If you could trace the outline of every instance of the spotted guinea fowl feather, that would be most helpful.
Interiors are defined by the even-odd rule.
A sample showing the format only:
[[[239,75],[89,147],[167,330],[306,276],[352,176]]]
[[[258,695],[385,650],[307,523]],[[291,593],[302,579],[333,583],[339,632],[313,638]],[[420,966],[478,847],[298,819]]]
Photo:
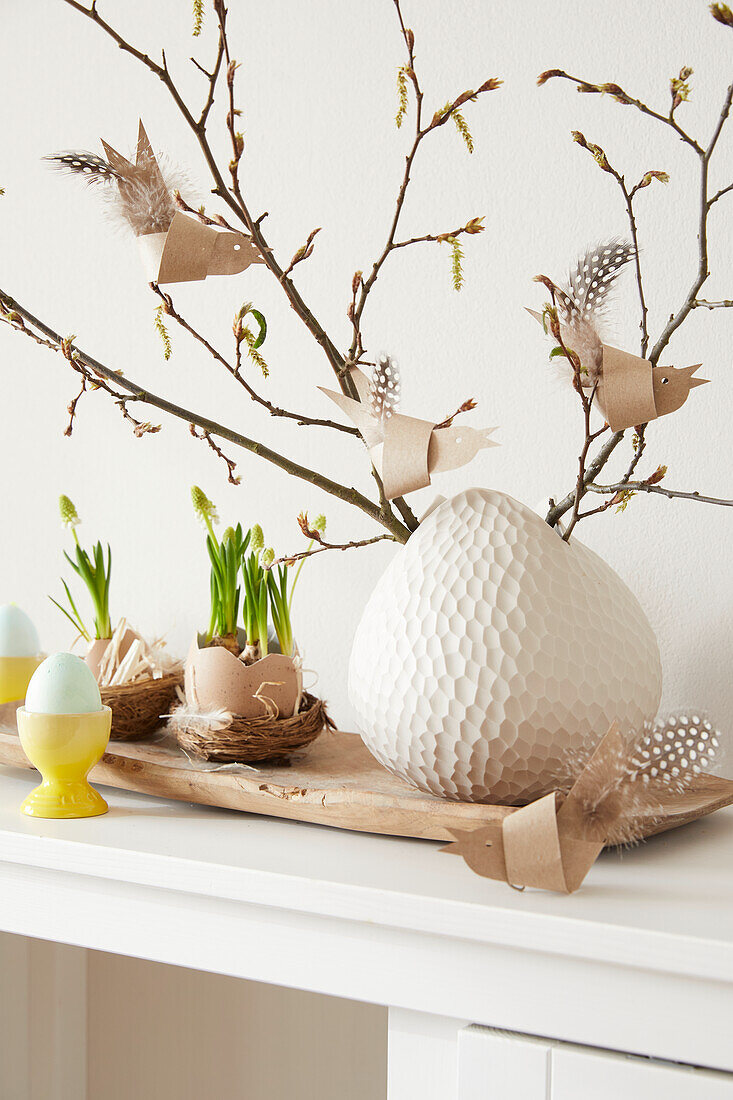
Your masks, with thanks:
[[[401,387],[398,366],[396,360],[383,353],[378,356],[376,365],[373,370],[369,388],[369,396],[370,410],[375,419],[383,422],[390,418],[396,410],[399,404]]]
[[[47,156],[43,159],[51,163],[57,169],[81,176],[89,183],[109,182],[113,179],[120,178],[120,173],[102,158],[90,152],[84,151],[67,151]]]
[[[588,825],[601,831],[610,845],[628,845],[636,843],[648,830],[649,822],[662,816],[663,803],[670,794],[680,795],[691,788],[700,775],[711,767],[719,748],[719,735],[707,718],[697,713],[669,717],[646,725],[638,732],[632,732],[618,741],[614,752],[604,754],[600,760],[594,756],[592,747],[566,754],[557,788],[567,793],[582,772],[589,781],[583,795],[581,810]]]
[[[177,211],[173,190],[188,187],[188,181],[162,156],[156,157],[151,150],[144,149],[134,164],[108,148],[109,161],[87,151],[71,151],[54,154],[45,158],[58,169],[83,178],[90,183],[108,183],[115,180],[117,186],[105,193],[108,212],[115,221],[131,228],[136,236],[167,231]]]
[[[621,270],[635,255],[634,247],[625,241],[611,240],[588,250],[578,261],[568,278],[567,293],[580,315],[589,320],[600,317],[607,304],[608,296]]]
[[[589,249],[579,260],[569,274],[567,286],[558,290],[557,299],[559,320],[567,329],[570,344],[579,357],[583,368],[587,384],[592,385],[600,380],[603,358],[601,328],[609,294],[621,270],[634,256],[634,248],[627,242],[612,240]]]

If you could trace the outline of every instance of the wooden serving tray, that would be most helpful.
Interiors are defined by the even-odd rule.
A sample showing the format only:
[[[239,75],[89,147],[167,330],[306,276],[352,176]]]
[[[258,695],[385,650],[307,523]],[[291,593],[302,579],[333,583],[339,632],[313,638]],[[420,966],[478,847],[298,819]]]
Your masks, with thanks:
[[[107,752],[89,776],[95,783],[160,797],[363,832],[438,840],[452,840],[450,829],[469,829],[500,821],[514,810],[510,807],[452,802],[421,793],[383,768],[371,755],[357,734],[335,732],[322,734],[307,750],[294,756],[289,764],[217,769],[196,766],[175,746],[150,742],[113,742],[113,751]],[[648,835],[671,829],[733,803],[733,781],[702,774],[692,791],[670,799],[663,819],[650,820]],[[14,728],[14,712],[0,707],[0,764],[30,769]]]

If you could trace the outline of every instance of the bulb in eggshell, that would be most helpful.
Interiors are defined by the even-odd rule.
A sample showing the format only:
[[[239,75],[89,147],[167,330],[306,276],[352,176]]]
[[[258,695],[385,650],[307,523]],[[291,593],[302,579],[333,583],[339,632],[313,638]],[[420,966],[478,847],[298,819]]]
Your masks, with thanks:
[[[41,660],[39,637],[33,622],[22,609],[13,604],[0,605],[0,704],[22,700],[31,676]]]
[[[90,644],[84,660],[98,681],[108,648],[112,641],[110,638],[94,639]],[[114,663],[114,669],[124,660],[132,645],[141,636],[135,631],[128,628],[121,638]]]
[[[271,653],[248,666],[222,646],[201,647],[198,637],[192,643],[185,665],[185,691],[187,700],[203,709],[222,708],[240,717],[251,718],[263,717],[272,712],[282,719],[290,717],[295,713],[302,690],[302,677],[300,669],[292,657],[277,653]]]
[[[69,653],[57,653],[48,657],[38,666],[29,683],[26,695],[25,710],[30,713],[52,715],[73,715],[99,712],[103,709],[99,687],[93,674],[86,663],[79,657]]]

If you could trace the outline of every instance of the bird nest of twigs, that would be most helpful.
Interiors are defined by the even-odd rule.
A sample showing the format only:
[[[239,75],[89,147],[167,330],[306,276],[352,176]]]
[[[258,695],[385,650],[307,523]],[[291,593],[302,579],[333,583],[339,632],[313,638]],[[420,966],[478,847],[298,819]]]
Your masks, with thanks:
[[[225,724],[208,722],[182,708],[171,716],[171,726],[175,731],[179,745],[185,752],[206,760],[219,763],[255,763],[267,760],[284,760],[297,750],[303,748],[315,740],[325,727],[333,728],[333,724],[327,714],[324,701],[304,692],[299,713],[287,718],[280,718],[272,715],[250,718],[235,715],[229,716]]]
[[[176,689],[182,684],[183,676],[181,671],[156,678],[148,677],[117,686],[102,687],[100,691],[103,704],[112,708],[111,740],[124,741],[138,740],[150,735],[161,725],[164,718],[170,711],[176,697]]]

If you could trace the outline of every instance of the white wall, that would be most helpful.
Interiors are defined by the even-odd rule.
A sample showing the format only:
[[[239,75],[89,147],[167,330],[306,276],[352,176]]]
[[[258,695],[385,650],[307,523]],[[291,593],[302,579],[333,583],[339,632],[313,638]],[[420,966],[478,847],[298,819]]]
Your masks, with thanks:
[[[535,88],[536,73],[555,65],[594,79],[612,79],[666,110],[669,78],[685,63],[694,66],[693,97],[679,115],[703,140],[711,133],[730,73],[731,32],[713,23],[702,0],[496,3],[405,0],[429,109],[495,73],[505,86],[465,110],[478,146],[470,158],[451,127],[433,136],[417,162],[403,227],[407,234],[446,230],[472,215],[486,214],[487,232],[467,244],[466,286],[459,296],[451,291],[448,253],[436,247],[403,251],[384,269],[365,320],[371,347],[391,349],[402,361],[405,411],[441,418],[468,395],[481,401],[472,422],[501,425],[502,448],[483,453],[470,468],[441,477],[435,488],[446,495],[472,482],[501,488],[534,505],[572,486],[581,427],[572,394],[553,377],[541,335],[521,307],[543,301],[531,278],[539,271],[559,278],[587,243],[625,232],[624,213],[612,182],[568,136],[580,128],[635,180],[647,169],[668,169],[672,182],[643,191],[638,202],[653,334],[682,299],[696,267],[696,162],[666,129],[605,98],[577,95],[567,83]],[[268,419],[182,333],[172,330],[174,357],[164,364],[152,320],[156,301],[144,282],[133,241],[110,230],[90,193],[41,164],[42,154],[74,146],[97,149],[100,135],[127,150],[142,114],[154,144],[165,149],[206,189],[198,151],[159,83],[58,0],[5,4],[0,52],[5,89],[0,238],[3,287],[86,349],[147,384],[370,492],[365,457],[353,440]],[[5,536],[0,549],[0,601],[17,600],[38,620],[47,649],[67,645],[72,637],[45,594],[58,591],[63,537],[55,510],[58,493],[70,493],[84,517],[84,537],[109,539],[114,549],[114,607],[148,632],[166,631],[179,652],[206,619],[207,571],[202,538],[189,507],[188,486],[198,481],[217,502],[224,520],[261,521],[279,550],[299,547],[296,512],[326,510],[334,539],[367,535],[373,528],[357,514],[242,452],[240,489],[227,486],[222,465],[177,422],[139,442],[101,394],[84,400],[72,440],[62,434],[76,382],[63,360],[4,330],[1,335]],[[315,226],[323,226],[313,258],[298,270],[297,284],[341,347],[347,343],[349,282],[382,248],[409,134],[395,131],[395,73],[403,52],[390,0],[271,0],[265,5],[231,5],[232,40],[240,68],[246,153],[242,174],[253,210],[269,210],[266,230],[285,262]],[[581,533],[633,586],[654,624],[663,650],[666,704],[704,706],[724,726],[733,718],[730,666],[730,510],[643,497],[624,513],[588,521]],[[703,360],[712,384],[696,392],[681,413],[649,429],[648,470],[665,461],[671,485],[731,497],[731,345],[733,314],[697,312],[674,341],[670,356],[679,364]],[[328,367],[266,270],[172,289],[177,305],[226,349],[233,312],[249,298],[268,316],[271,379],[258,385],[276,401],[328,416],[316,384],[331,384]],[[348,555],[324,555],[312,562],[297,607],[297,635],[339,722],[351,722],[344,681],[350,640],[363,603],[394,549],[382,546]],[[192,69],[189,3],[105,0],[104,13],[153,54],[164,41],[170,65],[190,99],[201,94],[203,78]],[[731,197],[712,216],[710,298],[730,297]],[[637,316],[630,278],[619,299],[617,340],[635,348]],[[731,133],[725,134],[712,175],[714,188],[731,180]],[[413,498],[420,511],[433,497],[427,489]],[[205,54],[214,48],[211,27],[200,41]],[[220,127],[215,147],[226,157],[226,141]]]

